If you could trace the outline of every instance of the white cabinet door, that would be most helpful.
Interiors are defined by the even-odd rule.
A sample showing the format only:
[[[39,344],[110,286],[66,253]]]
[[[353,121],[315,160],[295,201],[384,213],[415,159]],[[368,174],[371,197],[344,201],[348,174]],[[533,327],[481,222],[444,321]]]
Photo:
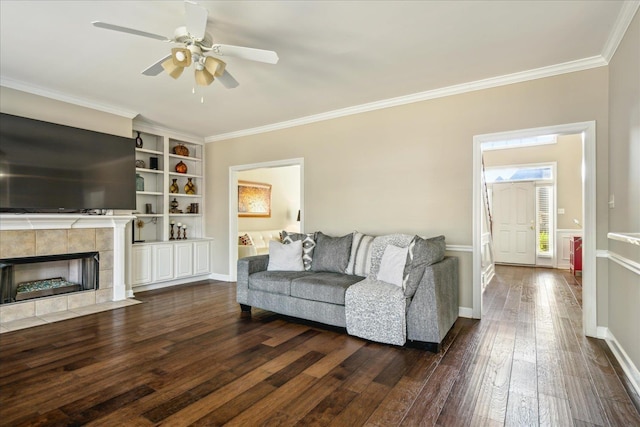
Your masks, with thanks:
[[[193,243],[189,242],[185,244],[184,242],[175,244],[175,249],[176,253],[175,262],[176,260],[175,268],[176,278],[184,277],[193,275]]]
[[[137,285],[149,283],[152,281],[152,262],[151,255],[152,251],[150,246],[132,246],[132,258],[131,275],[132,285]]]
[[[153,281],[159,281],[170,280],[174,278],[174,245],[172,244],[153,245],[153,263],[154,267],[153,270],[154,274]]]
[[[206,274],[210,273],[210,241],[199,241],[194,243],[193,272],[196,275],[202,274]]]

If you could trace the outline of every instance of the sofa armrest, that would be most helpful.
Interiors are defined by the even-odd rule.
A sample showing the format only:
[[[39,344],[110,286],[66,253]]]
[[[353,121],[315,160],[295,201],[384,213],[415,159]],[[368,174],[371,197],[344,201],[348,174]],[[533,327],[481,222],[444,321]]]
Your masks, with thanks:
[[[269,259],[269,255],[258,255],[239,259],[237,263],[237,302],[241,304],[248,304],[248,288],[249,276],[254,273],[267,270]]]
[[[458,259],[454,257],[445,257],[443,260],[426,268],[424,275],[409,306],[407,314],[407,336],[409,340],[433,343],[441,343],[443,339],[458,317],[459,308]]]

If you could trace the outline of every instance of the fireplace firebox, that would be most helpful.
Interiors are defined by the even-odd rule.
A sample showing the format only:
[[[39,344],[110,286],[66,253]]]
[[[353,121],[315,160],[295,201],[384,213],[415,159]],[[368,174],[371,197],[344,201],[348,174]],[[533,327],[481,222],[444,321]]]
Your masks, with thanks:
[[[90,290],[97,290],[99,286],[99,252],[85,252],[79,253],[0,259],[0,304],[5,304],[43,297]]]

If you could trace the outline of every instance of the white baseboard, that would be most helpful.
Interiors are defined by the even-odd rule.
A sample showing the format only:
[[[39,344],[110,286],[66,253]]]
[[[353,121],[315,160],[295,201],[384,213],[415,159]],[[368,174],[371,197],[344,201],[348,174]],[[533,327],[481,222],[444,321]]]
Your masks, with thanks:
[[[600,339],[605,339],[605,341],[608,337],[608,329],[607,327],[599,326],[596,329],[596,337]]]
[[[598,327],[600,334],[600,329],[606,330],[606,342],[632,384],[637,394],[640,394],[640,372],[618,341],[608,328],[604,327]]]
[[[468,307],[459,307],[459,317],[469,318],[473,318],[473,309]]]
[[[491,263],[491,266],[486,269],[483,273],[482,283],[483,291],[495,276],[495,265]]]
[[[228,282],[232,282],[230,275],[221,274],[215,273],[211,273],[209,276],[210,279],[213,280],[223,281]]]
[[[201,276],[191,276],[186,278],[167,281],[165,282],[156,282],[148,284],[135,286],[133,287],[132,292],[140,292],[158,289],[195,282],[209,279],[209,275],[203,275]]]

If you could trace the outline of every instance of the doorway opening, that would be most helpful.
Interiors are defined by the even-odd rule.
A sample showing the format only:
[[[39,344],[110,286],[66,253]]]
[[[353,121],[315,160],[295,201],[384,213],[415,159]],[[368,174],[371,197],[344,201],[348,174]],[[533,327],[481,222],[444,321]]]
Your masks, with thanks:
[[[473,318],[482,318],[482,227],[483,222],[485,190],[482,184],[483,175],[482,148],[484,143],[495,141],[504,141],[540,137],[550,135],[562,135],[579,134],[581,138],[582,150],[582,158],[580,163],[582,199],[580,207],[583,224],[582,254],[584,259],[582,280],[583,286],[583,325],[585,336],[597,336],[596,287],[596,246],[595,237],[596,233],[595,184],[596,165],[595,156],[596,139],[595,132],[595,121],[584,122],[474,136],[473,155],[473,261],[472,269],[473,281]]]
[[[235,166],[229,167],[229,269],[231,282],[237,280],[238,236],[239,231],[270,229],[290,229],[294,227],[302,229],[304,222],[304,162],[302,158]],[[239,218],[238,205],[238,181],[246,181],[263,183],[262,181],[271,181],[273,178],[274,182],[263,182],[270,185],[272,198],[271,216],[244,217]]]
[[[511,161],[525,159],[532,151],[512,150],[502,158],[487,159],[490,153],[483,149],[483,158],[485,162],[485,180],[487,187],[489,209],[492,219],[492,227],[489,239],[493,244],[494,260],[496,264],[514,264],[557,268],[556,227],[557,161],[543,163],[511,164]],[[582,198],[579,167],[582,157],[581,150],[580,135],[567,136],[572,146],[548,153],[547,149],[537,149],[533,152],[558,159],[561,164],[565,181],[561,187],[563,191],[563,203],[572,203],[574,198],[580,202]],[[574,163],[578,165],[577,170],[567,171],[573,169]],[[582,207],[574,207],[574,214]],[[568,194],[575,196],[568,200]],[[494,161],[501,164],[493,166]]]

